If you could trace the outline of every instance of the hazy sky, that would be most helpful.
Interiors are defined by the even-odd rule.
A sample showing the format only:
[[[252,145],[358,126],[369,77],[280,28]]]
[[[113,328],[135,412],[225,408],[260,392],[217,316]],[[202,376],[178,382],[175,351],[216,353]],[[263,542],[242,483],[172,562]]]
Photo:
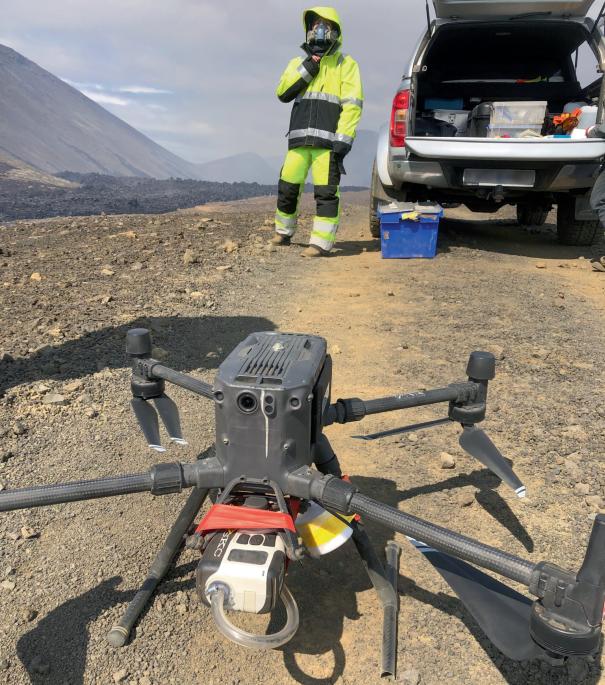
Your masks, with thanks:
[[[289,59],[301,53],[298,46],[304,41],[301,13],[309,4],[293,0],[171,0],[31,0],[3,3],[0,27],[0,43],[10,46],[54,74],[66,80],[165,147],[191,161],[200,162],[244,151],[255,151],[269,156],[283,154],[290,106],[281,104],[273,94],[280,74]],[[351,0],[333,3],[340,13],[343,26],[344,50],[360,63],[366,98],[361,128],[376,129],[389,117],[390,103],[410,53],[426,23],[424,0]]]
[[[89,0],[28,0],[24,2],[3,2],[0,42],[12,47],[54,74],[70,82],[99,103],[175,153],[197,162],[250,150],[277,156],[285,150],[285,140],[290,106],[281,104],[273,93],[286,61],[297,55],[304,38],[301,16],[303,9],[312,5],[294,0],[105,0],[96,3]],[[345,50],[359,62],[367,97],[361,127],[375,129],[388,117],[390,104],[409,52],[425,22],[424,0],[353,0],[332,3],[341,14]]]

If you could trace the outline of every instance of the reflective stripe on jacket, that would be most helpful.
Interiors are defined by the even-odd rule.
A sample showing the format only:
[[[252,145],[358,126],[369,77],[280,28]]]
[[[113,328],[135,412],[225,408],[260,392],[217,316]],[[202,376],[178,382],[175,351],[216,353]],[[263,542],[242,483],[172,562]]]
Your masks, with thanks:
[[[309,58],[298,57],[291,60],[282,75],[276,91],[278,97],[283,103],[294,100],[288,134],[290,148],[306,146],[332,149],[332,143],[336,140],[352,144],[361,115],[363,103],[363,93],[361,79],[358,65],[354,59],[338,50],[323,56],[318,65]],[[319,10],[324,10],[325,18],[334,21],[334,17],[326,15],[325,8],[314,8],[315,14]]]

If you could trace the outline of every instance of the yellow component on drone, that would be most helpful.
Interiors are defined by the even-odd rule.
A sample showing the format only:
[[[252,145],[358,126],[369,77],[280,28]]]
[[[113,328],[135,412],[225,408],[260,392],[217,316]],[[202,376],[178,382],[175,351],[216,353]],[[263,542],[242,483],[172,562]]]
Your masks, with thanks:
[[[295,524],[298,532],[311,556],[318,557],[333,551],[346,542],[351,537],[353,530],[347,523],[353,520],[355,516],[345,516],[339,517],[335,516],[314,502],[310,502],[306,511],[298,516]]]

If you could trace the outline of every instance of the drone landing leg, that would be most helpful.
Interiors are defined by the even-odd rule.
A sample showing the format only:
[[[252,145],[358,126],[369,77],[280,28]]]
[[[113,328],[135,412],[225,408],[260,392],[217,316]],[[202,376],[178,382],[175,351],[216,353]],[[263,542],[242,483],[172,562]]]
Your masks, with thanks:
[[[125,645],[132,629],[160,582],[163,578],[182,547],[184,538],[205,500],[209,490],[194,487],[183,508],[169,533],[167,539],[155,558],[145,581],[128,606],[124,614],[118,623],[112,627],[107,636],[108,643],[115,647],[121,647]]]
[[[399,606],[396,582],[398,571],[399,548],[395,547],[394,553],[387,544],[387,571],[384,567],[374,549],[363,525],[359,521],[354,521],[352,538],[373,586],[383,607],[384,614],[383,623],[382,658],[381,676],[396,676],[398,614]],[[342,478],[342,473],[337,457],[325,435],[321,435],[316,445],[315,466],[321,473],[334,475],[338,478]]]
[[[374,549],[367,533],[361,522],[354,522],[352,539],[361,558],[369,577],[382,605],[384,613],[383,622],[382,659],[381,677],[389,676],[396,677],[397,648],[397,633],[399,604],[396,588],[396,580],[398,555],[393,558],[387,545],[387,571],[384,567]]]

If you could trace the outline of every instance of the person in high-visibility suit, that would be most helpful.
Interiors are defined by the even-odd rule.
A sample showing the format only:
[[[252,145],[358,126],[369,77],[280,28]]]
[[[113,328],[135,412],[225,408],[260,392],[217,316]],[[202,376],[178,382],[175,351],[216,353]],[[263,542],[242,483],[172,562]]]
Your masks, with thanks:
[[[340,207],[339,189],[341,173],[344,173],[343,159],[351,149],[363,106],[363,90],[358,65],[351,57],[341,52],[342,35],[340,19],[335,9],[328,7],[315,7],[304,11],[303,18],[306,41],[301,47],[307,54],[306,58],[298,57],[291,60],[282,75],[276,91],[278,98],[285,103],[294,101],[288,135],[288,151],[280,174],[274,236],[272,242],[277,245],[289,245],[296,228],[300,196],[310,168],[314,187],[316,210],[309,245],[301,254],[309,258],[330,253],[334,244],[339,221]]]

